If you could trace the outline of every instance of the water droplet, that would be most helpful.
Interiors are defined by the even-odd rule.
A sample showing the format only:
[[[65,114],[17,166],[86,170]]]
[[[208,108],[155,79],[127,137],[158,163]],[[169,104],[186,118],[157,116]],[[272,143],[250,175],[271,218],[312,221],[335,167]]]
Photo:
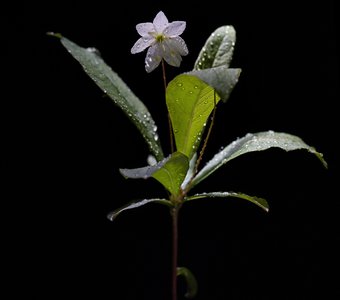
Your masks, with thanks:
[[[193,91],[189,91],[190,94],[193,94]]]
[[[174,132],[177,133],[178,133],[178,129],[174,129]]]
[[[156,133],[154,136],[154,140],[157,141],[158,141],[159,137]]]
[[[193,87],[196,89],[198,89],[198,86],[196,85]]]
[[[156,124],[153,128],[153,131],[156,132],[158,128],[157,128]]]
[[[178,85],[176,86],[182,87],[183,85],[184,84],[180,82],[176,84]]]
[[[85,49],[88,51],[88,52],[96,54],[97,56],[101,56],[101,55],[98,49],[97,49],[93,47],[89,47]]]

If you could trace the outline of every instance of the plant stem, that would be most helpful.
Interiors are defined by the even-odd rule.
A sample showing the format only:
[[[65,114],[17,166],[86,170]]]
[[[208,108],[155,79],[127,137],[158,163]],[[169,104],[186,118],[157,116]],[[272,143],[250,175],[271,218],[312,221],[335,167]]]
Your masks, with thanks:
[[[201,161],[202,161],[203,155],[205,150],[211,133],[214,123],[216,111],[216,93],[214,89],[214,108],[212,113],[210,125],[208,131],[208,132],[204,141],[204,143],[200,152],[199,158],[197,160],[194,172],[194,174],[195,176],[198,171],[198,168]]]
[[[172,209],[171,213],[172,217],[172,300],[177,300],[177,272],[178,252],[178,220],[179,206],[177,206]]]
[[[169,111],[168,114],[168,123],[169,131],[170,141],[171,153],[175,152],[174,151],[173,134],[172,130],[172,126]],[[162,65],[163,81],[164,85],[165,95],[166,96],[167,81],[166,80],[165,63],[163,58],[162,60]]]

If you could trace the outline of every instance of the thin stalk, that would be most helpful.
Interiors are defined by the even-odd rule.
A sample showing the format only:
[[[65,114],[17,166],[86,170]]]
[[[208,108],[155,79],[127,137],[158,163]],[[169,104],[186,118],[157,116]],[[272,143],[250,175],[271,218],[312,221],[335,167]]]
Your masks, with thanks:
[[[210,125],[203,145],[196,163],[194,174],[194,175],[198,172],[198,168],[201,161],[202,161],[203,155],[207,146],[208,141],[211,134],[211,133],[214,123],[216,111],[216,93],[214,89],[214,108],[212,113]]]
[[[175,152],[174,151],[174,147],[172,125],[169,112],[168,113],[168,119],[169,135],[170,141],[171,153]],[[165,95],[166,96],[167,81],[166,79],[165,64],[164,59],[162,59],[162,65],[163,81],[164,85]]]
[[[172,218],[172,300],[177,300],[177,273],[178,253],[178,218],[179,208],[178,206],[173,208],[171,212]]]

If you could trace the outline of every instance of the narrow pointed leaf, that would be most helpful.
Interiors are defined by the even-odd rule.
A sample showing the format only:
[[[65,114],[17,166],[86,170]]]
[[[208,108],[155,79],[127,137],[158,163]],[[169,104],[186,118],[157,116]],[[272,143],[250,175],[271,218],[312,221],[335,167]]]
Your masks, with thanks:
[[[179,152],[176,152],[164,159],[157,164],[156,165],[133,169],[120,169],[121,174],[127,178],[132,178],[136,179],[141,178],[146,179],[152,177],[159,181],[170,193],[175,195],[178,194],[181,185],[186,175],[187,171],[189,167],[189,162],[187,157],[183,154]]]
[[[152,199],[147,199],[135,201],[133,201],[124,206],[121,207],[108,214],[107,217],[110,221],[112,221],[121,213],[126,210],[137,208],[145,205],[151,203],[157,203],[165,205],[171,207],[172,205],[170,201],[165,199],[161,199],[156,198]]]
[[[236,32],[233,26],[225,25],[218,28],[210,35],[200,53],[195,63],[194,68],[196,70],[206,69],[215,67],[223,65],[229,67],[233,55],[234,47],[236,40]]]
[[[191,159],[197,148],[200,142],[202,132],[206,124],[208,118],[214,107],[219,102],[220,98],[211,86],[210,86],[197,77],[195,76],[184,74],[182,74],[175,77],[169,84],[166,91],[166,100],[173,128],[177,150],[181,152]]]
[[[322,153],[317,152],[314,147],[307,145],[302,139],[297,136],[280,132],[267,131],[252,134],[248,134],[244,137],[236,140],[215,155],[195,177],[192,182],[192,186],[194,186],[229,161],[239,156],[250,152],[267,150],[267,149],[275,147],[288,151],[303,149],[317,156],[318,159],[322,162],[325,167],[327,167],[327,163],[323,158]]]
[[[144,167],[138,168],[129,169],[123,168],[119,169],[120,173],[126,178],[137,179],[147,179],[151,177],[154,173],[160,169],[170,160],[171,156],[168,156],[161,161],[154,165],[149,165]]]
[[[164,157],[157,134],[157,128],[148,110],[145,106],[135,95],[124,82],[104,61],[100,56],[98,52],[95,48],[83,48],[64,37],[61,37],[61,43],[76,60],[80,63],[84,70],[95,83],[100,87],[102,91],[110,97],[116,105],[122,109],[123,111],[139,130],[148,145],[150,150],[155,157],[160,160]]]
[[[188,268],[182,267],[178,267],[177,270],[177,276],[182,276],[185,278],[187,285],[187,291],[185,295],[186,298],[191,299],[195,297],[197,293],[198,287],[197,281],[193,274]]]
[[[202,193],[191,196],[186,198],[185,201],[190,201],[198,199],[207,198],[224,198],[231,197],[243,199],[251,202],[258,206],[267,212],[269,211],[269,207],[268,203],[265,199],[254,196],[251,196],[243,193],[231,192],[212,192],[208,193]]]
[[[216,67],[202,70],[196,70],[186,73],[187,74],[196,76],[215,89],[221,98],[222,102],[226,102],[230,96],[231,93],[238,81],[242,70],[238,68],[234,69],[229,69],[226,65]]]

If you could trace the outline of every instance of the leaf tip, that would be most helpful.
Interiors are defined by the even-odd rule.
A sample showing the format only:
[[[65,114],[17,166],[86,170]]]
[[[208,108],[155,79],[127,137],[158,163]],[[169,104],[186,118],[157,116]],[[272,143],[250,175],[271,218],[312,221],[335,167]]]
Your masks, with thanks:
[[[322,153],[319,153],[318,157],[321,162],[326,169],[328,169],[328,164],[326,160],[325,161],[324,157]]]
[[[117,213],[113,212],[112,212],[108,214],[107,215],[107,219],[111,221],[114,221],[117,216]]]
[[[61,39],[63,38],[62,34],[60,33],[51,32],[47,32],[45,33],[49,36],[55,37]]]
[[[119,171],[122,176],[126,179],[130,177],[126,174],[127,169],[124,169],[120,168]]]

